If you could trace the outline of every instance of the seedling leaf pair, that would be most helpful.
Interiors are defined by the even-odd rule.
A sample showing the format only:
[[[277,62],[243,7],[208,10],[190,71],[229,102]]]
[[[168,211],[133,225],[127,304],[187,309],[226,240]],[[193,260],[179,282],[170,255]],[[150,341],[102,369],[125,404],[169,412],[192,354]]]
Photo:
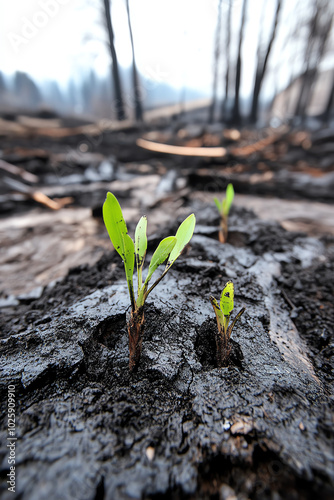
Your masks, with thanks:
[[[145,216],[141,217],[136,227],[134,243],[128,234],[127,227],[119,204],[116,198],[112,193],[108,192],[103,207],[103,218],[112,244],[123,260],[132,309],[132,314],[128,325],[130,354],[130,371],[137,365],[140,355],[144,321],[143,307],[148,295],[161,280],[181,253],[192,237],[196,222],[194,214],[187,217],[179,227],[175,236],[170,236],[162,240],[153,254],[144,284],[142,274],[147,248],[147,220]],[[162,274],[148,290],[148,286],[154,271],[168,259],[165,269]],[[136,260],[138,282],[137,297],[135,297],[133,286],[133,276],[135,261]]]
[[[226,189],[225,198],[220,202],[216,196],[214,199],[218,212],[222,215],[228,216],[229,214],[230,209],[233,202],[234,196],[234,191],[233,184],[229,183]]]
[[[233,186],[230,182],[226,189],[225,198],[220,202],[217,197],[213,198],[221,219],[220,222],[221,229],[220,227],[219,238],[220,242],[225,243],[227,239],[228,227],[228,216],[233,202],[234,196],[234,190]]]

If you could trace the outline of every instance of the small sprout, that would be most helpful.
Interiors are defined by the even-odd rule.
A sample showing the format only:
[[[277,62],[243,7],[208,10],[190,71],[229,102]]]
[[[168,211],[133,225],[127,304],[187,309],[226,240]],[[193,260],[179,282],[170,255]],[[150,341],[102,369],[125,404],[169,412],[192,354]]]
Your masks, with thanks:
[[[220,300],[220,305],[213,296],[210,296],[210,301],[214,309],[217,321],[218,331],[216,335],[217,357],[217,363],[218,367],[228,366],[229,357],[231,352],[231,345],[230,340],[232,332],[236,322],[245,311],[245,306],[240,310],[229,327],[230,316],[234,307],[234,286],[232,281],[228,281],[223,289]]]
[[[137,367],[140,359],[142,342],[144,330],[144,305],[148,295],[162,279],[179,256],[192,237],[195,225],[195,217],[193,213],[183,221],[177,230],[176,235],[165,238],[160,242],[151,259],[145,281],[143,283],[143,269],[147,247],[147,238],[146,234],[147,220],[145,216],[141,217],[135,231],[135,241],[128,235],[127,228],[119,203],[114,195],[108,191],[103,207],[103,219],[113,246],[123,260],[131,305],[131,315],[128,323],[129,343],[129,367],[130,371]],[[149,287],[150,280],[158,267],[167,260],[167,264],[161,276]],[[135,262],[136,264],[138,281],[137,286],[137,293],[134,292],[133,277]]]
[[[230,210],[234,197],[234,190],[233,186],[230,182],[226,189],[226,193],[225,200],[224,198],[221,203],[215,196],[214,201],[220,216],[220,220],[219,241],[224,244],[227,240],[228,232],[228,217]]]

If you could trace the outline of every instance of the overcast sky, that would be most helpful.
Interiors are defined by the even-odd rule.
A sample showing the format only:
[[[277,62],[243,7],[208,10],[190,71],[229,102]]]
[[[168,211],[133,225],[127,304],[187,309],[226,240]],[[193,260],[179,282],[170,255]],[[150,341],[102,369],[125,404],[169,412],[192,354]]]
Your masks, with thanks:
[[[102,0],[18,0],[12,1],[0,0],[2,11],[7,13],[0,20],[1,51],[0,60],[1,69],[8,74],[17,70],[24,71],[39,79],[53,78],[63,83],[72,77],[80,78],[81,71],[93,68],[100,74],[106,74],[110,67],[110,58],[104,43],[105,35],[102,26]],[[216,2],[187,0],[141,0],[130,2],[132,21],[138,67],[145,74],[166,80],[176,86],[182,86],[185,80],[199,86],[206,86],[211,79],[213,35],[216,22]],[[127,20],[124,0],[112,0],[112,10],[118,56],[120,64],[128,66],[132,63]]]
[[[0,22],[0,69],[6,73],[12,73],[18,70],[25,71],[37,80],[54,79],[63,85],[71,78],[79,80],[83,71],[88,71],[92,68],[101,75],[110,72],[110,59],[105,43],[105,33],[102,26],[102,0],[0,0],[1,15]],[[138,67],[143,74],[154,79],[163,81],[177,87],[188,86],[209,92],[212,84],[213,50],[219,0],[130,0],[130,6]],[[273,14],[276,3],[272,0],[251,0],[247,15],[247,21],[252,24],[252,30],[246,29],[243,47],[244,61],[241,93],[247,95],[252,85],[259,24],[264,6],[264,37],[271,27]],[[121,65],[130,66],[131,54],[125,4],[125,0],[112,0],[112,12],[118,57]],[[287,32],[292,10],[297,0],[285,0],[283,18],[280,30]],[[234,0],[232,15],[235,37],[238,33],[242,0]],[[280,46],[275,44],[272,62],[280,57]],[[223,0],[223,17],[227,15],[228,0]],[[275,78],[286,79],[282,71]],[[224,30],[221,41],[223,45]]]

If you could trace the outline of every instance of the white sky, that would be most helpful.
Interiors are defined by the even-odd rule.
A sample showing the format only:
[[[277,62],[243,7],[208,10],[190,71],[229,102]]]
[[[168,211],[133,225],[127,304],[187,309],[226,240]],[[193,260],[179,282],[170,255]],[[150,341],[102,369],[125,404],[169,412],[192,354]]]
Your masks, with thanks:
[[[102,13],[102,0],[0,0],[1,17],[0,22],[0,69],[6,73],[12,73],[17,70],[25,71],[38,80],[54,79],[63,85],[71,78],[79,80],[83,72],[93,68],[100,74],[106,74],[110,69],[109,54],[103,41],[105,34],[101,25]],[[177,87],[188,86],[210,92],[212,80],[213,50],[219,0],[130,0],[131,15],[137,62],[140,71],[144,74]],[[245,30],[243,75],[241,93],[247,95],[252,87],[255,55],[258,36],[258,28],[262,6],[266,5],[264,26],[270,30],[276,0],[250,0],[247,19],[255,27],[251,30]],[[126,66],[131,64],[131,53],[125,5],[125,0],[112,0],[112,9],[117,51],[120,63]],[[238,36],[241,0],[234,0],[233,15],[234,36]],[[285,0],[283,29],[288,30],[287,20],[297,0]],[[228,0],[223,0],[223,20],[227,13]],[[220,73],[221,82],[224,69],[222,65]],[[279,79],[288,78],[280,72]],[[279,56],[279,47],[273,47]]]
[[[102,0],[97,0],[0,0],[1,11],[6,13],[0,20],[0,43],[2,48],[0,58],[0,67],[6,74],[19,70],[24,71],[41,80],[51,78],[65,83],[70,77],[80,78],[80,71],[92,67],[101,74],[109,72],[110,61],[108,53],[103,42],[104,34],[100,21],[102,14]],[[144,74],[156,76],[180,87],[185,79],[199,86],[206,86],[211,79],[213,35],[216,21],[216,2],[199,0],[139,0],[130,2],[132,20],[138,66]],[[121,64],[127,66],[131,65],[131,53],[124,0],[112,0],[112,10],[118,57]]]

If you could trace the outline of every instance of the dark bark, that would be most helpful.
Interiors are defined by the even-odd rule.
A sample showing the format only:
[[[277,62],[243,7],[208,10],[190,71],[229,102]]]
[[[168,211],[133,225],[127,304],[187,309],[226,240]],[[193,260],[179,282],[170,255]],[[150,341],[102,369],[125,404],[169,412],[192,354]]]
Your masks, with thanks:
[[[140,91],[139,78],[136,64],[135,55],[133,36],[131,22],[129,4],[129,0],[126,0],[126,3],[128,22],[132,53],[132,78],[134,98],[135,112],[135,117],[137,121],[143,121],[142,97]]]
[[[230,55],[231,33],[231,28],[232,6],[232,0],[230,0],[229,3],[227,19],[226,24],[226,42],[225,51],[226,57],[225,80],[225,93],[223,101],[222,100],[221,120],[226,122],[226,118],[228,100],[229,96],[229,88],[230,66]]]
[[[112,79],[115,98],[115,105],[117,117],[118,120],[123,120],[126,118],[125,114],[123,98],[122,93],[121,82],[119,72],[118,60],[114,43],[114,34],[112,24],[110,9],[110,0],[103,0],[104,9],[108,36],[108,43],[110,51],[112,62]]]
[[[244,32],[246,17],[247,0],[243,0],[242,15],[239,36],[238,51],[236,67],[235,90],[234,102],[233,109],[232,118],[232,122],[236,125],[240,125],[241,121],[240,108],[240,88],[242,68],[242,58],[241,54],[243,41]]]
[[[213,82],[212,95],[212,99],[209,111],[208,121],[211,123],[214,121],[214,114],[216,106],[217,96],[217,89],[218,73],[220,50],[220,43],[221,21],[221,12],[222,0],[218,0],[218,14],[215,39],[214,61]]]
[[[282,4],[282,0],[277,0],[276,10],[272,30],[269,41],[264,58],[262,59],[260,55],[260,49],[257,64],[255,79],[252,98],[252,103],[251,107],[250,120],[253,124],[257,121],[258,115],[258,111],[259,97],[264,78],[266,71],[269,58],[276,35],[280,12]]]
[[[304,173],[302,178],[296,176],[294,172],[288,169],[276,170],[276,167],[271,167],[274,171],[270,181],[264,179],[253,184],[251,172],[247,175],[243,173],[242,179],[239,172],[229,174],[229,182],[232,182],[237,192],[247,194],[286,198],[303,199],[306,195],[309,200],[331,203],[333,199],[334,181],[332,173],[327,173],[318,177]],[[192,189],[202,190],[209,186],[220,186],[221,192],[226,184],[226,174],[215,172],[202,168],[200,172],[194,172],[190,174],[189,179],[190,185]],[[324,145],[320,145],[315,152],[320,160],[325,161]],[[233,231],[230,226],[228,243],[233,237]],[[306,161],[307,155],[300,153],[300,159]],[[325,144],[330,148],[333,144]]]
[[[315,8],[313,17],[310,22],[310,27],[309,36],[307,44],[305,48],[305,54],[304,58],[305,60],[306,68],[301,76],[301,88],[296,105],[294,115],[298,116],[302,115],[305,116],[306,109],[305,109],[308,104],[305,97],[309,94],[310,87],[316,72],[316,69],[311,67],[311,57],[314,50],[315,40],[315,35],[317,23],[317,19],[319,14],[318,10]]]
[[[325,106],[324,115],[323,117],[325,122],[328,122],[333,112],[334,94],[334,70],[332,73],[332,82],[330,91],[327,102]]]

